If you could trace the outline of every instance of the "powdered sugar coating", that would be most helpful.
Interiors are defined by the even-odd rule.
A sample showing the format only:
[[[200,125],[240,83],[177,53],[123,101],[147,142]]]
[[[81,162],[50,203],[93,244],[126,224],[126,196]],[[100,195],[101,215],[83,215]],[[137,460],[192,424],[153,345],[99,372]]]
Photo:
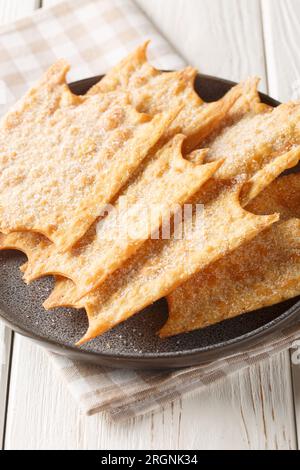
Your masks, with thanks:
[[[181,154],[181,148],[184,137],[179,135],[160,150],[151,155],[122,191],[108,215],[99,222],[94,224],[84,238],[70,250],[66,252],[59,251],[56,246],[51,243],[40,242],[30,254],[29,261],[25,274],[25,279],[29,281],[48,274],[58,274],[70,278],[77,286],[78,298],[93,290],[100,284],[141,246],[160,225],[162,221],[170,218],[174,204],[181,205],[187,200],[209,179],[219,166],[221,162],[204,165],[191,163],[184,159]],[[201,151],[197,151],[198,156],[205,154]],[[26,245],[26,234],[24,234],[24,242]]]
[[[205,141],[204,144],[209,150],[205,161],[214,161],[220,158],[224,158],[225,162],[219,170],[216,176],[225,179],[234,177],[238,174],[254,175],[262,166],[271,161],[278,156],[300,145],[300,128],[299,124],[300,116],[300,103],[291,102],[286,104],[281,105],[273,109],[271,108],[262,113],[248,113],[233,126],[228,126],[218,135]]]
[[[90,90],[89,94],[105,93],[118,91],[129,92],[133,103],[139,111],[154,114],[168,110],[172,106],[182,106],[182,109],[166,133],[170,137],[179,132],[186,136],[185,147],[186,153],[191,152],[206,136],[211,134],[212,129],[224,125],[224,120],[231,122],[247,112],[260,102],[257,90],[258,79],[251,78],[242,83],[231,92],[225,100],[220,100],[214,104],[204,103],[194,89],[194,82],[197,72],[194,68],[188,67],[182,70],[168,73],[157,70],[147,60],[148,41],[126,57],[118,64],[97,84]]]
[[[269,214],[275,211],[280,213],[280,221],[248,243],[244,244],[233,252],[212,264],[185,283],[168,296],[169,314],[169,319],[160,332],[161,337],[170,336],[205,327],[238,315],[283,301],[296,296],[300,294],[300,173],[282,177],[275,181],[248,206],[249,210],[257,214]]]

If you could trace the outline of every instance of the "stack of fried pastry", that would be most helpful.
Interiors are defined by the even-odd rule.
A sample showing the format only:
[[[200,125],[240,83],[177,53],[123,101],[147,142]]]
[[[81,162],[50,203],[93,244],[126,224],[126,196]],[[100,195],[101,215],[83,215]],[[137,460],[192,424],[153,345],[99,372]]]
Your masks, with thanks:
[[[40,80],[2,120],[0,131],[1,149],[0,196],[0,249],[21,250],[29,260],[21,269],[26,283],[48,275],[55,275],[55,288],[44,304],[46,310],[64,306],[85,309],[89,319],[89,330],[77,344],[83,344],[124,321],[161,297],[167,297],[170,317],[159,334],[166,337],[194,330],[299,295],[300,289],[300,173],[280,177],[282,172],[297,165],[300,159],[300,102],[290,102],[274,108],[261,103],[257,89],[258,79],[251,78],[235,86],[220,101],[205,103],[194,90],[196,71],[191,67],[175,72],[159,72],[147,62],[145,43],[122,61],[84,96],[73,95],[66,83],[68,64],[62,60],[53,65]],[[192,209],[180,237],[175,223],[176,209],[188,204]],[[169,237],[162,237],[162,225],[171,217]],[[147,223],[144,207],[151,208],[151,224]],[[195,208],[204,207],[200,226]]]

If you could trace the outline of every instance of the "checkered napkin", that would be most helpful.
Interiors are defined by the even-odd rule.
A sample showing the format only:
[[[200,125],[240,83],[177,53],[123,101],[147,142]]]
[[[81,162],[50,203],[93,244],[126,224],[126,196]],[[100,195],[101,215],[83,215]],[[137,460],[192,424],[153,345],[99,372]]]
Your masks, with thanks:
[[[150,38],[152,42],[150,57],[158,68],[175,69],[183,66],[184,62],[172,49],[148,20],[130,0],[73,0],[59,3],[53,7],[39,11],[31,16],[0,29],[0,108],[1,114],[37,80],[44,70],[58,58],[65,57],[71,62],[72,68],[69,79],[71,81],[103,73],[123,57],[137,45]],[[235,372],[293,346],[300,348],[300,341],[296,341],[299,336],[300,327],[299,322],[284,330],[280,330],[269,339],[267,345],[260,341],[250,350],[244,350],[233,356],[220,358],[218,361],[197,367],[172,371],[137,371],[112,369],[75,362],[61,356],[50,354],[51,359],[64,378],[71,392],[77,400],[81,409],[89,415],[104,411],[108,412],[114,420],[125,419],[158,409],[170,401],[180,398],[185,394],[202,388]]]

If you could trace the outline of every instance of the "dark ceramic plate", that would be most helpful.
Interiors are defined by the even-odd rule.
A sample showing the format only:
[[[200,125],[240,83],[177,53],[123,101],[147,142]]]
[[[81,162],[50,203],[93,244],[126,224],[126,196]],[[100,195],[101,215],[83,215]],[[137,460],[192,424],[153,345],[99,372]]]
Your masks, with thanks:
[[[51,350],[78,360],[82,360],[113,367],[148,368],[169,368],[196,365],[206,361],[218,359],[224,355],[240,351],[273,333],[275,329],[290,322],[300,310],[300,298],[291,300],[272,307],[253,312],[195,332],[164,340],[159,339],[156,334],[167,318],[166,302],[161,300],[123,324],[79,349],[73,345],[83,334],[88,326],[84,311],[62,309],[51,312],[45,312],[41,304],[49,294],[53,286],[52,278],[45,278],[28,286],[23,283],[19,266],[25,261],[25,257],[18,252],[6,251],[0,254],[0,301],[1,317],[11,328],[31,338]],[[196,81],[196,87],[205,101],[219,100],[235,83],[209,76],[199,75]],[[74,93],[83,94],[102,77],[96,77],[74,83],[70,87]],[[275,106],[280,104],[267,96],[262,95],[262,99],[265,103]]]

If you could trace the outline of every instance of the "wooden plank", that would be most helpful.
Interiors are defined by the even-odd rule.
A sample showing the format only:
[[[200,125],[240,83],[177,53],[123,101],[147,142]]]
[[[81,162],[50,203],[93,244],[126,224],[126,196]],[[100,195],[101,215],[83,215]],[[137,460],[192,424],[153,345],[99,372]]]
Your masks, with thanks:
[[[47,354],[28,340],[16,337],[14,353],[14,362],[20,366],[12,369],[9,419],[6,437],[6,449],[171,449],[289,449],[295,447],[294,435],[290,432],[293,421],[293,412],[286,406],[285,395],[285,387],[290,385],[282,381],[281,372],[286,365],[282,355],[269,362],[244,373],[237,374],[232,379],[209,388],[203,392],[166,407],[161,412],[119,424],[113,423],[104,414],[88,418],[80,414],[65,385],[50,363]]]
[[[270,93],[276,98],[282,101],[287,101],[293,99],[300,99],[300,52],[298,46],[300,39],[300,2],[297,0],[278,0],[275,2],[271,0],[262,0],[262,7],[263,25],[266,49],[266,58]],[[298,442],[298,449],[300,446],[300,364],[293,364],[292,367],[294,396],[295,414]]]
[[[262,8],[266,54],[266,59],[268,71],[269,88],[274,97],[283,101],[287,101],[293,98],[300,99],[300,51],[298,46],[300,39],[300,4],[298,0],[262,0]]]
[[[195,66],[203,73],[214,75],[237,81],[245,78],[249,75],[257,75],[262,77],[262,90],[266,88],[265,71],[265,61],[264,54],[259,0],[188,0],[150,0],[134,0],[142,8],[170,42],[175,45],[182,55],[186,58],[187,62]]]
[[[15,343],[7,421],[6,449],[202,449],[292,449],[296,447],[289,357],[284,353],[264,364],[257,366],[180,402],[166,406],[162,412],[139,418],[128,423],[118,424],[111,423],[105,416],[86,417],[79,414],[77,405],[73,402],[65,385],[53,369],[45,353],[29,341],[17,336]],[[238,80],[250,74],[262,75],[266,86],[266,80],[262,28],[259,4],[258,0],[209,0],[170,0],[158,1],[136,0],[156,22],[158,26],[188,60],[201,68],[205,72]]]
[[[0,0],[0,21],[2,25],[6,23],[17,19],[23,16],[31,13],[34,9],[38,8],[40,3],[39,0]]]
[[[9,372],[9,367],[12,335],[9,329],[0,324],[0,447],[1,447],[3,438],[4,430],[6,405],[7,391]],[[4,24],[15,19],[19,18],[24,15],[28,14],[37,7],[38,1],[36,0],[0,0],[0,25]]]
[[[12,331],[2,325],[0,325],[0,449],[3,445],[4,433],[5,421],[6,409],[8,386],[9,376],[10,360],[12,336]]]
[[[294,395],[295,417],[295,424],[297,440],[298,450],[300,450],[300,341],[299,341],[297,349],[291,351],[292,368],[293,388]]]

